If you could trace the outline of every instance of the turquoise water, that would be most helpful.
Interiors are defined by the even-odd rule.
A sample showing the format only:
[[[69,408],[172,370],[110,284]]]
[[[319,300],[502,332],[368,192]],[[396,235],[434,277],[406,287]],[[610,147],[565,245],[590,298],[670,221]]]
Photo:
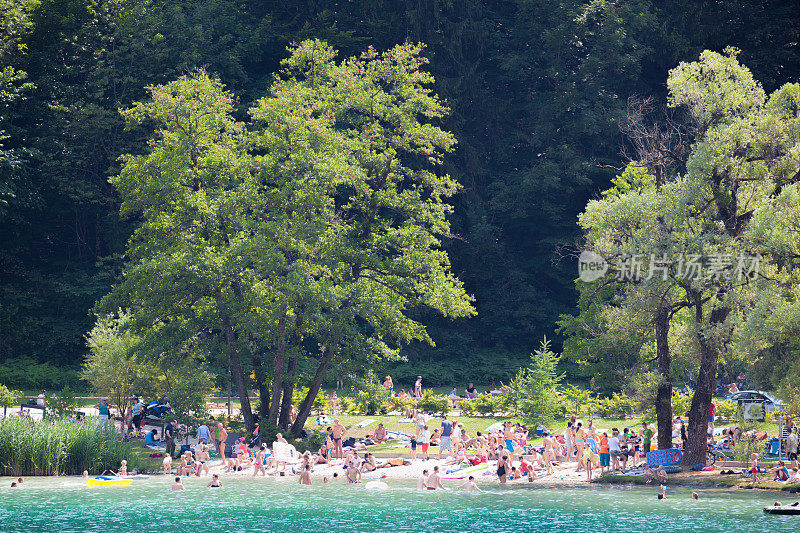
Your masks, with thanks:
[[[789,504],[791,496],[750,492],[701,491],[701,499],[693,502],[687,489],[668,490],[668,500],[656,500],[657,487],[647,488],[598,486],[574,488],[516,487],[506,489],[485,485],[487,492],[478,495],[450,492],[418,492],[410,482],[389,481],[389,491],[366,491],[364,485],[326,484],[303,487],[288,479],[224,479],[223,489],[206,488],[207,478],[185,480],[186,492],[172,493],[169,478],[153,477],[126,487],[88,487],[78,478],[27,479],[22,489],[10,489],[11,478],[0,478],[0,531],[43,531],[62,533],[85,531],[227,531],[412,531],[526,532],[531,531],[669,531],[738,532],[796,528],[800,523],[800,516],[763,516],[761,508],[777,499]]]

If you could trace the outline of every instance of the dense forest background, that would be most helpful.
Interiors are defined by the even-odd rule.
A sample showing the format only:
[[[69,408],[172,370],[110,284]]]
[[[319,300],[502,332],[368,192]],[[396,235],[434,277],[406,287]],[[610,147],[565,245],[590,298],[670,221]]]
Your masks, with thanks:
[[[477,317],[452,322],[425,316],[437,346],[411,345],[405,352],[409,360],[387,368],[402,385],[421,372],[429,384],[488,383],[512,375],[546,334],[560,344],[555,325],[560,315],[576,312],[575,260],[560,259],[559,249],[579,239],[576,216],[625,164],[619,123],[631,94],[665,99],[667,72],[679,62],[695,60],[702,49],[740,48],[739,58],[770,91],[800,77],[800,0],[633,1],[313,0],[239,2],[231,0],[0,0],[0,380],[19,387],[55,386],[74,381],[86,350],[85,335],[93,324],[92,307],[109,290],[122,265],[124,245],[136,221],[120,219],[118,198],[106,179],[118,171],[118,155],[143,150],[144,131],[125,130],[118,109],[144,97],[146,85],[168,82],[195,67],[206,67],[239,96],[242,111],[266,90],[289,44],[311,36],[325,39],[345,56],[357,54],[370,45],[382,50],[406,41],[425,43],[436,91],[453,109],[444,125],[460,142],[446,167],[465,187],[455,200],[454,237],[446,244],[456,272],[476,299]]]

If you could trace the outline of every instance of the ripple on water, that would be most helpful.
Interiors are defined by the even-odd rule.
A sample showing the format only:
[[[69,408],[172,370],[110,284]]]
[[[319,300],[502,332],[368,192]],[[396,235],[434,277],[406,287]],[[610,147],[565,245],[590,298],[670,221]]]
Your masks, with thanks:
[[[668,490],[668,500],[656,500],[657,488],[597,487],[504,490],[487,485],[485,494],[474,495],[452,492],[420,492],[409,482],[389,482],[389,491],[366,491],[362,485],[330,484],[301,487],[289,479],[225,479],[223,489],[206,488],[207,479],[185,479],[187,491],[175,494],[170,490],[171,478],[155,477],[136,481],[130,487],[88,487],[78,478],[29,478],[22,489],[9,489],[10,478],[0,479],[0,518],[1,530],[53,532],[157,530],[180,531],[342,531],[394,531],[399,532],[485,530],[494,533],[557,529],[564,532],[598,529],[605,531],[657,530],[720,532],[797,528],[796,517],[763,516],[760,508],[774,500],[776,496],[742,492],[704,491],[699,501],[692,501],[687,490]]]

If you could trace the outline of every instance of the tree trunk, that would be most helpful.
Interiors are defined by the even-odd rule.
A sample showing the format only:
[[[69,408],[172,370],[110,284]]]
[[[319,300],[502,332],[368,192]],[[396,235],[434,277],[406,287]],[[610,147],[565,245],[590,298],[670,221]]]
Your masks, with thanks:
[[[231,366],[231,371],[232,377],[237,386],[239,394],[241,407],[240,410],[244,420],[248,433],[252,434],[255,428],[249,398],[249,392],[245,380],[238,351],[235,346],[236,342],[235,334],[227,316],[223,314],[223,328],[228,349]]]
[[[269,411],[270,399],[270,390],[267,384],[266,374],[263,361],[260,354],[254,354],[252,356],[256,385],[259,392],[260,407],[258,412],[263,419],[265,415]]]
[[[702,329],[699,329],[698,336],[701,358],[699,372],[696,387],[690,408],[687,432],[687,445],[684,454],[684,465],[691,466],[698,464],[705,464],[707,459],[707,442],[708,418],[714,390],[717,366],[719,355],[719,348],[713,339],[707,339],[703,334]],[[730,308],[716,308],[710,313],[708,329],[712,330],[724,321],[730,312]],[[699,327],[702,323],[702,304],[697,304],[696,309],[696,319]]]
[[[271,398],[268,415],[268,420],[274,424],[278,423],[279,410],[281,405],[281,396],[283,388],[283,379],[286,345],[285,341],[286,333],[286,314],[284,313],[278,324],[278,337],[275,357]]]
[[[672,394],[671,365],[671,356],[668,342],[669,322],[669,309],[660,305],[656,312],[654,319],[656,347],[659,374],[659,383],[656,401],[656,411],[659,449],[667,449],[672,447],[672,408],[671,404]]]
[[[297,356],[294,357],[290,357],[288,362],[287,377],[284,381],[282,402],[279,419],[279,425],[287,430],[291,423],[291,417],[293,394],[297,369]]]
[[[296,437],[300,437],[302,433],[305,423],[310,413],[317,395],[319,391],[326,372],[333,358],[334,350],[332,346],[325,349],[323,357],[318,366],[308,392],[303,401],[299,409],[298,415],[295,421],[292,425],[292,435]]]

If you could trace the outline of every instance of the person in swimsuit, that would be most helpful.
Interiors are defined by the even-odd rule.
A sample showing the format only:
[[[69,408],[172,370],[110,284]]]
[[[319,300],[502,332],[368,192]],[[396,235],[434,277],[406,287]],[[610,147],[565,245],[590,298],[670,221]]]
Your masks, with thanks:
[[[203,443],[199,443],[196,447],[196,451],[197,461],[196,476],[200,477],[202,473],[209,474],[209,469],[207,464],[210,459],[209,449],[208,445]]]
[[[260,471],[264,477],[266,475],[266,467],[267,463],[266,456],[266,444],[262,443],[259,450],[256,454],[254,464],[254,468],[253,476],[254,478]]]
[[[215,475],[214,473],[212,479],[207,485],[207,487],[222,487],[222,483],[219,479],[219,475],[215,473]]]
[[[346,428],[341,423],[339,419],[335,419],[333,424],[332,433],[334,448],[334,452],[337,459],[340,459],[344,457],[342,446],[342,438],[346,432]]]
[[[312,483],[310,474],[311,472],[311,464],[306,464],[301,473],[299,477],[299,484],[304,485],[311,485]]]
[[[514,451],[514,445],[515,437],[511,421],[506,421],[504,424],[504,431],[503,435],[505,442],[505,446],[509,453],[510,457],[509,461],[513,463]]]
[[[476,493],[484,492],[478,488],[474,481],[474,476],[469,476],[467,481],[458,487],[459,489],[463,490],[468,493],[473,493],[478,492]]]
[[[586,434],[582,427],[582,423],[578,422],[575,427],[575,431],[574,435],[575,439],[576,455],[578,459],[578,465],[576,469],[576,472],[581,470],[583,467],[583,460],[584,450],[586,439]]]
[[[359,469],[355,459],[348,462],[347,465],[346,476],[348,480],[348,483],[357,483],[361,478],[361,470]]]
[[[220,421],[217,425],[219,435],[219,439],[217,442],[217,450],[221,458],[221,465],[226,464],[226,458],[225,454],[226,448],[226,442],[228,434],[224,427]]]
[[[181,491],[185,490],[185,486],[182,484],[181,479],[180,477],[175,477],[175,481],[172,485],[172,487],[171,487],[173,491]]]
[[[504,454],[498,461],[497,466],[496,472],[501,484],[507,484],[507,479],[509,467],[508,456]]]
[[[425,490],[427,487],[427,482],[429,474],[429,472],[427,469],[423,470],[422,475],[418,478],[418,482],[417,489],[420,490]]]
[[[572,436],[572,421],[569,421],[563,435],[566,449],[566,454],[565,461],[571,460],[574,454],[574,450]]]
[[[543,454],[543,461],[548,475],[553,473],[553,468],[552,464],[555,459],[555,454],[553,440],[549,435],[549,432],[545,431],[544,430],[543,434],[543,443],[544,447]]]
[[[427,490],[436,490],[438,487],[444,490],[448,490],[441,484],[441,478],[439,472],[439,465],[434,466],[434,472],[428,476],[427,481]]]

